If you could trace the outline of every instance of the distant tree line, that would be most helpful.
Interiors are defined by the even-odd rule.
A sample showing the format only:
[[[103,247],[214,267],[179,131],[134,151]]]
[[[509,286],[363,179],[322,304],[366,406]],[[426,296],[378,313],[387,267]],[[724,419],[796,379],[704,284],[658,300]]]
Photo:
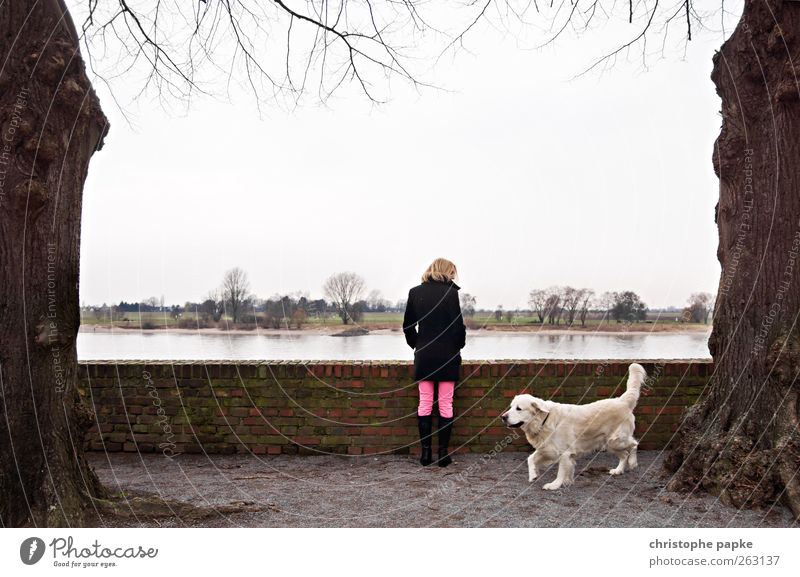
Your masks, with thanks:
[[[529,292],[528,303],[532,310],[538,317],[540,323],[546,323],[554,325],[560,324],[563,318],[565,324],[569,326],[573,325],[577,317],[584,325],[588,312],[593,304],[594,290],[586,288],[577,289],[570,286],[552,286],[545,289],[535,289]]]
[[[277,294],[265,299],[258,298],[252,293],[247,272],[236,266],[225,273],[219,286],[211,290],[200,302],[187,302],[182,306],[177,305],[165,306],[163,297],[151,297],[138,302],[122,301],[116,306],[83,306],[84,314],[93,313],[97,319],[107,316],[114,321],[128,321],[132,313],[162,313],[171,317],[187,328],[239,325],[260,325],[266,328],[300,328],[311,319],[324,322],[327,318],[336,317],[345,325],[362,321],[364,313],[402,313],[405,308],[405,300],[392,302],[384,298],[379,290],[373,289],[368,294],[365,279],[353,272],[336,273],[327,278],[322,287],[324,298],[311,299],[305,293]],[[513,323],[516,318],[528,314],[541,324],[573,326],[579,322],[582,327],[590,317],[603,321],[638,322],[647,320],[648,307],[634,291],[605,292],[598,296],[593,289],[554,285],[543,289],[533,289],[528,294],[528,311],[507,310],[501,305],[487,311],[498,322]],[[676,321],[708,324],[713,313],[716,298],[706,291],[691,294],[684,309],[672,307],[666,310],[676,312]],[[465,318],[471,319],[477,314],[477,298],[469,293],[460,293],[461,312]]]
[[[366,294],[366,284],[363,278],[353,272],[345,272],[332,275],[326,280],[322,288],[325,298],[313,299],[302,293],[280,294],[264,299],[259,298],[251,291],[249,277],[243,269],[236,267],[225,272],[219,286],[209,291],[203,299],[197,302],[186,301],[183,306],[177,305],[165,306],[163,297],[150,297],[138,302],[121,301],[118,305],[82,306],[83,314],[93,314],[96,320],[107,318],[113,322],[129,321],[139,313],[161,313],[178,321],[179,326],[187,328],[202,328],[218,325],[222,328],[233,325],[260,325],[266,328],[300,328],[310,319],[325,320],[336,315],[345,324],[356,323],[362,320],[364,313],[398,313],[405,309],[405,300],[392,302],[384,298],[379,290],[375,289]],[[147,321],[148,328],[153,321]]]

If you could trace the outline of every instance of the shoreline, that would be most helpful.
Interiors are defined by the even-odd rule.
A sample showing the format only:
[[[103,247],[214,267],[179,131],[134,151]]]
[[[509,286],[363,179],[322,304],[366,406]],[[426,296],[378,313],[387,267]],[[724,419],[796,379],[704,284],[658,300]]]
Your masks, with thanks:
[[[559,328],[523,327],[467,329],[467,336],[517,335],[584,336],[645,335],[694,335],[709,334],[712,327],[672,327],[676,325],[643,324],[638,327],[625,330],[615,330],[583,328],[576,327],[571,329]],[[268,336],[297,336],[301,335],[322,336],[332,336],[347,329],[343,326],[329,327],[317,327],[298,329],[275,329],[263,328],[222,330],[215,328],[190,329],[166,327],[151,329],[128,328],[116,326],[81,324],[79,332],[91,334],[154,334],[165,333],[179,335],[216,335],[220,336],[237,335]],[[400,328],[389,328],[382,327],[370,329],[368,335],[391,336],[403,336]],[[362,335],[356,335],[351,338],[357,338]]]

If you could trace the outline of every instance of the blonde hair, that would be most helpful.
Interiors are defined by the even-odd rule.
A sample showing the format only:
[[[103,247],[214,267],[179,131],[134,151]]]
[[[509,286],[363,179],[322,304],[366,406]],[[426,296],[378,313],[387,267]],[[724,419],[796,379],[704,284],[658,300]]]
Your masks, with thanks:
[[[445,282],[452,280],[457,276],[457,270],[454,263],[444,258],[436,258],[429,266],[422,276],[421,279],[423,283],[431,281],[431,280]]]

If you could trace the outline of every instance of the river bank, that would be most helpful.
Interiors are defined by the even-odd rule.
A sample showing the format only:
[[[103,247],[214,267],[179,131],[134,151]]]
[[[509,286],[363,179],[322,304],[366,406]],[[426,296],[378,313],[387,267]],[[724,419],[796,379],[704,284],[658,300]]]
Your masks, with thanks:
[[[629,325],[621,324],[617,325],[605,325],[601,328],[588,326],[565,328],[561,326],[539,325],[509,326],[505,327],[493,326],[467,330],[468,334],[475,336],[518,333],[523,334],[542,334],[556,336],[579,335],[604,335],[664,333],[674,335],[693,335],[710,333],[711,325],[705,325],[642,323]],[[143,329],[135,326],[115,326],[96,324],[82,324],[79,332],[102,334],[120,333],[154,334],[221,335],[236,335],[295,336],[299,335],[330,336],[335,335],[351,328],[340,325],[334,326],[311,325],[298,329],[276,329],[259,327],[245,328],[232,328],[225,330],[217,328],[199,328],[193,329],[161,326],[163,327]],[[401,333],[400,327],[373,326],[358,325],[368,331],[370,335],[388,335]]]

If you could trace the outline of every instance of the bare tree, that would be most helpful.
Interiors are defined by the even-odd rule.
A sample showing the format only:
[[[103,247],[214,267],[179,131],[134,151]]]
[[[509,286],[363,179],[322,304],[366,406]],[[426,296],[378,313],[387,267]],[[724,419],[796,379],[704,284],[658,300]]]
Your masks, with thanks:
[[[707,292],[700,292],[698,293],[693,293],[688,300],[688,305],[683,312],[683,316],[688,322],[701,323],[707,324],[709,316],[713,310],[713,296]]]
[[[324,294],[334,307],[342,320],[343,324],[347,325],[350,321],[359,318],[360,314],[356,306],[362,295],[365,289],[365,282],[360,276],[352,272],[341,272],[330,276],[325,282],[323,288]]]
[[[606,291],[598,298],[597,305],[599,309],[603,311],[603,321],[607,321],[611,317],[611,313],[614,306],[616,302],[616,297],[614,292],[610,291]]]
[[[594,292],[592,289],[584,288],[580,289],[581,295],[579,312],[579,316],[582,326],[585,326],[585,322],[589,311],[592,305],[592,300],[594,296]]]
[[[540,323],[544,323],[546,317],[548,298],[548,291],[541,289],[534,289],[529,294],[528,304],[536,315],[537,315]]]
[[[545,303],[545,313],[549,324],[559,324],[563,312],[562,301],[562,291],[561,287],[555,286],[550,286],[546,291],[547,297]]]
[[[158,297],[153,296],[143,299],[141,302],[141,304],[154,309],[158,309],[161,302]]]
[[[226,314],[230,316],[233,323],[238,323],[248,304],[251,300],[249,280],[246,273],[240,267],[236,267],[227,271],[224,276],[220,289],[222,300],[224,304]]]
[[[563,287],[561,292],[562,298],[562,305],[563,309],[566,314],[566,321],[569,326],[572,326],[578,309],[582,301],[582,293],[580,290],[570,286]]]
[[[474,317],[476,310],[476,297],[469,293],[462,293],[460,296],[462,314],[466,317]]]
[[[366,300],[368,308],[374,312],[384,312],[390,305],[389,301],[383,298],[381,291],[377,289],[373,289],[369,294]]]
[[[221,292],[219,289],[215,289],[208,294],[200,306],[200,312],[205,315],[211,317],[215,322],[219,321],[224,313],[225,307]]]

